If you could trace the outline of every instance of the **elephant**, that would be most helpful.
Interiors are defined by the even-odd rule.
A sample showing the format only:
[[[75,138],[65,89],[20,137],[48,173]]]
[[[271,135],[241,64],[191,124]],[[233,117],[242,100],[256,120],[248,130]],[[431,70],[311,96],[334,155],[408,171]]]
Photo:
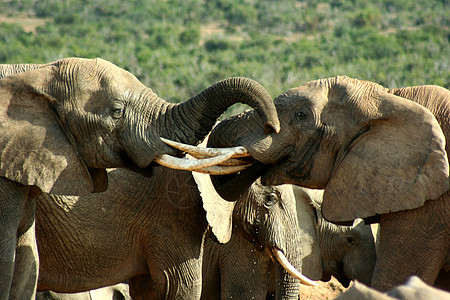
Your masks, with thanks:
[[[125,281],[129,282],[130,294],[133,299],[199,299],[203,290],[205,299],[232,297],[238,299],[261,298],[267,293],[267,263],[270,259],[265,249],[281,262],[274,263],[277,299],[298,299],[299,281],[283,268],[290,265],[289,272],[298,272],[292,268],[301,269],[299,247],[300,239],[293,193],[290,185],[271,187],[263,186],[256,180],[237,202],[229,202],[222,199],[214,192],[209,175],[160,167],[154,167],[153,176],[148,178],[136,172],[122,168],[108,170],[109,187],[105,192],[83,196],[67,196],[42,193],[37,199],[36,234],[41,263],[38,290],[51,290],[59,292],[80,292]],[[224,243],[235,252],[218,248],[216,241]],[[214,242],[204,240],[210,235],[214,238]],[[315,283],[299,276],[309,284]],[[233,263],[237,269],[231,269]],[[202,288],[202,284],[210,286]]]
[[[425,283],[417,276],[411,276],[405,283],[396,287],[385,293],[382,293],[376,290],[370,288],[363,284],[357,282],[348,290],[336,298],[336,300],[391,300],[395,299],[408,300],[412,299],[419,300],[428,300],[432,299],[437,300],[441,300],[450,299],[450,293],[430,286]]]
[[[300,272],[304,275],[313,280],[329,281],[333,275],[344,287],[348,287],[351,280],[357,280],[366,284],[370,283],[376,259],[375,246],[370,226],[363,223],[361,218],[351,226],[341,226],[327,222],[320,214],[320,206],[322,202],[323,190],[313,190],[296,186],[292,186],[296,203],[297,218],[301,235],[301,243],[297,245],[300,249],[302,260]],[[239,294],[237,298],[235,293],[226,292],[221,299],[248,299],[252,296],[256,299],[262,299],[266,288],[267,298],[275,296],[275,288],[276,284],[272,262],[266,253],[258,251],[240,234],[233,233],[230,242],[226,244],[218,244],[209,239],[205,239],[205,245],[203,267],[203,278],[202,299],[219,299],[220,297],[216,294],[224,284],[233,286],[247,292]],[[247,280],[241,280],[238,285],[234,279],[239,277],[243,274],[247,274],[250,269],[253,275]],[[255,290],[255,286],[263,287],[258,295],[250,295],[248,291]]]
[[[107,258],[110,252],[108,248],[101,250],[84,249],[84,236],[93,236],[98,238],[93,247],[98,249],[97,243],[105,243],[107,247],[111,247],[112,239],[137,240],[136,234],[130,229],[128,237],[117,228],[129,228],[135,226],[136,214],[150,215],[148,204],[139,210],[135,210],[117,221],[115,214],[122,206],[126,207],[130,201],[128,197],[141,198],[150,195],[145,183],[133,188],[137,183],[147,179],[129,172],[114,170],[111,177],[112,191],[89,196],[91,198],[106,197],[103,201],[96,199],[95,201],[71,199],[64,201],[57,196],[43,194],[38,202],[37,217],[37,238],[42,260],[39,285],[39,289],[56,289],[60,291],[75,291],[94,288],[93,286],[69,287],[45,283],[51,281],[72,283],[70,279],[76,278],[91,268],[99,268],[98,256],[111,261],[123,262],[123,257]],[[369,226],[359,223],[354,226],[339,226],[326,222],[317,211],[320,207],[321,195],[307,189],[294,187],[296,213],[301,233],[300,242],[296,245],[301,251],[302,260],[299,272],[316,280],[329,280],[331,275],[337,278],[346,286],[353,278],[363,282],[371,282],[366,277],[372,275],[374,262],[373,242]],[[217,243],[214,238],[205,237],[202,258],[202,280],[201,299],[237,299],[262,298],[266,295],[276,295],[276,282],[274,265],[265,251],[261,251],[262,244],[249,237],[249,233],[257,230],[243,228],[240,214],[236,209],[234,213],[235,225],[229,242],[225,244]],[[174,205],[183,208],[193,205],[195,201],[188,195],[180,199],[176,198],[181,185],[186,183],[186,179],[176,179],[173,186],[169,186],[167,192],[162,192],[165,202],[161,207]],[[74,255],[91,258],[83,265],[79,262],[61,266],[53,257],[66,261]],[[142,233],[150,243],[154,235],[151,229],[152,219],[143,221],[140,225],[150,231]],[[109,202],[116,207],[99,215],[95,210],[91,210],[93,203],[108,206]],[[252,198],[262,198],[268,192],[259,185],[252,185]],[[137,276],[132,285],[149,289],[146,282],[152,282],[146,276]],[[112,234],[102,242],[100,237],[107,226],[112,226],[108,230]],[[81,232],[79,239],[71,238],[65,231]],[[81,254],[74,251],[73,247],[82,247]],[[311,250],[306,244],[321,245]],[[306,237],[306,232],[312,228],[311,238]],[[59,276],[65,279],[53,279],[56,274],[64,274]],[[188,182],[193,190],[197,189],[193,182]],[[80,273],[62,273],[67,269]],[[95,287],[110,283],[99,282]],[[109,273],[113,271],[108,269],[100,272]],[[125,276],[114,280],[127,280]],[[53,222],[49,219],[54,216],[58,216]],[[142,299],[149,295],[142,292]],[[171,176],[182,176],[175,172]],[[106,275],[95,275],[101,279]],[[73,203],[66,208],[65,203]],[[94,279],[90,278],[84,280],[90,282]],[[122,268],[126,262],[119,263]],[[251,274],[242,278],[242,274]],[[98,228],[100,222],[103,229]],[[171,180],[160,179],[167,182]]]
[[[182,104],[170,104],[161,99],[130,73],[107,61],[100,59],[67,58],[46,64],[30,64],[0,65],[0,100],[1,104],[0,141],[0,299],[33,299],[37,279],[38,261],[34,230],[34,202],[40,192],[73,195],[82,195],[106,190],[107,184],[106,168],[123,167],[150,174],[155,162],[163,162],[167,154],[178,155],[178,151],[162,142],[160,137],[189,144],[197,144],[206,136],[218,118],[228,107],[237,102],[245,103],[255,108],[267,121],[264,129],[267,133],[279,131],[279,123],[272,99],[264,88],[249,78],[229,78],[214,84]]]
[[[247,178],[252,169],[260,169],[261,181],[264,185],[292,184],[315,189],[324,189],[322,214],[325,219],[336,224],[350,224],[357,218],[363,218],[367,223],[380,222],[380,237],[376,263],[371,283],[372,287],[381,291],[386,291],[402,283],[413,274],[417,275],[428,284],[433,284],[441,269],[450,270],[450,205],[448,147],[445,140],[450,140],[450,92],[445,88],[430,85],[389,89],[375,83],[342,76],[316,80],[288,90],[274,100],[282,128],[278,134],[263,135],[258,125],[261,121],[255,113],[247,112],[231,117],[217,125],[210,135],[208,146],[215,147],[243,145],[250,153],[255,164],[236,175],[214,176],[212,180],[217,191],[224,199],[234,199],[241,189],[251,183]]]
[[[36,296],[36,300],[131,300],[129,293],[128,284],[124,283],[120,283],[113,286],[110,286],[84,292],[69,294],[71,293],[57,293],[52,291],[38,292]]]
[[[293,186],[294,195],[296,199],[296,206],[298,221],[302,237],[302,242],[299,246],[302,252],[302,266],[301,273],[313,280],[329,281],[333,275],[346,289],[352,280],[357,280],[363,284],[370,285],[373,272],[375,267],[376,259],[375,243],[370,225],[365,225],[362,219],[358,219],[350,226],[336,225],[325,220],[320,213],[323,197],[324,190],[314,190],[297,186]]]

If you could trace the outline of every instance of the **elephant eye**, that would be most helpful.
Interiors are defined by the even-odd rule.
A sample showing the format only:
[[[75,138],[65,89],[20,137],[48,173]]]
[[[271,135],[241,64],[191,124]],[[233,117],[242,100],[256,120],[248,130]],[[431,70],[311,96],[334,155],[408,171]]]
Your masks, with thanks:
[[[347,235],[346,238],[346,240],[349,246],[352,246],[354,244],[354,240],[353,236],[349,235]]]
[[[307,118],[307,114],[305,112],[301,111],[300,111],[296,113],[295,116],[295,117],[297,121],[306,119]]]
[[[277,203],[278,199],[277,194],[273,193],[269,193],[271,194],[266,195],[265,199],[265,203],[264,203],[266,207],[270,207]]]
[[[111,113],[113,118],[118,119],[122,117],[124,112],[124,105],[121,103],[115,102],[111,107]]]

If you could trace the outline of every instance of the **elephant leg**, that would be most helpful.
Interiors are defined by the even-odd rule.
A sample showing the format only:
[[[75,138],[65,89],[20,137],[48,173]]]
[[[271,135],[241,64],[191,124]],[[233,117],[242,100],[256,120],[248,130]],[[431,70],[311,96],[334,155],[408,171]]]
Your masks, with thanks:
[[[10,300],[17,299],[17,300],[26,299],[35,299],[36,295],[36,289],[38,277],[39,265],[38,251],[37,246],[35,232],[35,222],[36,200],[29,198],[26,202],[21,221],[20,221],[18,229],[15,262],[13,281],[11,288]]]
[[[132,277],[129,282],[130,296],[135,300],[168,299],[200,299],[202,283],[201,280],[201,263],[191,267],[191,262],[186,262],[186,266],[180,266],[181,269],[177,270],[174,272],[166,271],[152,272],[151,276],[149,274]]]
[[[7,300],[10,296],[10,290],[13,280],[17,232],[28,193],[28,187],[22,185],[0,176],[0,300]]]
[[[386,291],[405,282],[413,274],[417,275],[424,281],[429,284],[433,284],[436,279],[447,254],[449,234],[448,226],[445,223],[447,217],[442,209],[444,203],[443,199],[426,201],[425,206],[415,209],[402,211],[381,216],[380,223],[380,241],[376,264],[372,280],[372,287],[381,291]]]

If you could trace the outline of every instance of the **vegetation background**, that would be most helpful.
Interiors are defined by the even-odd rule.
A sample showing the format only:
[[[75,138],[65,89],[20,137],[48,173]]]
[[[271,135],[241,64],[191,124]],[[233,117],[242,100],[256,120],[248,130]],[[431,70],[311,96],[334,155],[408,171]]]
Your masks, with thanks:
[[[339,75],[345,75],[379,83],[390,88],[427,84],[435,84],[450,88],[450,4],[448,0],[247,0],[9,0],[0,0],[0,63],[44,63],[67,57],[104,58],[131,72],[164,99],[174,102],[183,101],[217,81],[232,76],[244,76],[252,78],[264,85],[273,97],[290,88],[311,80]],[[331,299],[344,290],[335,279],[328,283],[321,283],[321,290],[302,287],[302,299]],[[236,106],[227,115],[242,110],[244,106]]]
[[[339,75],[346,75],[376,82],[390,88],[413,85],[436,84],[450,89],[450,5],[448,0],[305,0],[301,1],[289,0],[126,0],[0,0],[0,63],[44,63],[71,56],[91,58],[102,57],[131,72],[164,99],[174,102],[184,101],[218,80],[233,76],[244,76],[252,78],[264,85],[273,96],[307,81]]]

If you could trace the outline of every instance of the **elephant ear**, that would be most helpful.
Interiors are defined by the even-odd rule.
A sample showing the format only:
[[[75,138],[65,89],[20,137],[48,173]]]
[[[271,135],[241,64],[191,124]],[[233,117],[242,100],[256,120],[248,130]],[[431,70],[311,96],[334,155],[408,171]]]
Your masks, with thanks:
[[[301,242],[298,246],[301,251],[302,266],[301,273],[313,280],[321,280],[323,271],[322,266],[318,232],[319,230],[318,217],[316,211],[317,206],[320,205],[323,192],[323,190],[314,190],[305,188],[298,186],[292,186],[294,195],[296,202],[296,209],[297,217],[301,238]]]
[[[0,79],[0,175],[9,179],[28,186],[37,186],[44,192],[48,193],[72,195],[81,195],[90,193],[96,190],[105,189],[106,171],[101,169],[92,169],[92,175],[96,177],[95,184],[90,172],[72,145],[59,124],[56,113],[50,108],[50,104],[58,100],[45,93],[47,83],[55,78],[56,66],[50,66],[13,75]]]
[[[335,223],[346,224],[359,217],[364,218],[386,213],[417,208],[423,205],[426,200],[437,198],[449,188],[449,166],[445,146],[445,139],[441,129],[433,114],[422,106],[406,99],[389,94],[380,90],[372,93],[372,99],[366,99],[377,108],[373,118],[367,122],[366,129],[347,146],[345,152],[337,162],[331,178],[325,188],[324,199],[322,207],[322,213],[325,219]]]
[[[234,207],[236,202],[230,202],[223,199],[215,190],[209,175],[201,173],[192,172],[195,181],[199,189],[206,215],[207,221],[211,228],[213,233],[218,241],[221,243],[226,243],[230,240],[232,232],[232,219]]]

